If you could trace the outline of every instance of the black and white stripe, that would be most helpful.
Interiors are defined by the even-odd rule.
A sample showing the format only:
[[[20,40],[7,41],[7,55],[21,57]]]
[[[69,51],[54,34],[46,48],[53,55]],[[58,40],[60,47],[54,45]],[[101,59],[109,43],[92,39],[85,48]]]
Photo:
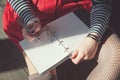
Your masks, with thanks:
[[[21,19],[24,23],[26,25],[29,21],[30,20],[36,17],[33,12],[31,6],[29,2],[29,0],[8,0],[8,1],[11,5],[15,12],[19,15]]]
[[[89,33],[93,33],[94,32],[98,34],[101,39],[105,31],[108,26],[109,19],[111,12],[111,7],[112,1],[110,0],[93,0],[93,5],[92,10],[90,14],[90,28],[91,26],[90,31]]]
[[[93,33],[94,32],[98,34],[101,39],[108,25],[109,19],[111,12],[111,6],[112,0],[92,0],[93,6],[92,5],[92,10],[90,14],[90,28],[91,26],[89,33]],[[31,6],[29,2],[29,0],[8,0],[8,1],[11,5],[17,14],[18,14],[25,24],[26,24],[32,19],[36,18],[36,17],[33,12]]]

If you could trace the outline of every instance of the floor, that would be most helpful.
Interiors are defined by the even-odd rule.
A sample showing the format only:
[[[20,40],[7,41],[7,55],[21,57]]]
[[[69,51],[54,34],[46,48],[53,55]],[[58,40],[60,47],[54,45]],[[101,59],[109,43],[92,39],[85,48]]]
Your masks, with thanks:
[[[6,0],[0,0],[0,80],[28,80],[27,77],[28,75],[26,65],[24,60],[21,54],[21,53],[16,47],[9,39],[3,31],[2,28],[1,20],[2,22],[1,17],[4,7],[5,3]]]

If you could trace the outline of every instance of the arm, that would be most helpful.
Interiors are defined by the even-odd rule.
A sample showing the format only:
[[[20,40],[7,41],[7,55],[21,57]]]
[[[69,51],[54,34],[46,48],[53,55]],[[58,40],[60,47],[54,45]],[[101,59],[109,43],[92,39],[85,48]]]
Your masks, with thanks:
[[[33,10],[32,11],[32,7],[29,1],[30,0],[8,0],[8,1],[11,5],[11,6],[18,15],[20,18],[20,22],[23,27],[22,33],[23,31],[23,37],[29,40],[29,41],[33,41],[36,35],[37,36],[38,35],[41,28],[41,27],[40,23],[39,18],[37,18]]]
[[[32,20],[36,19],[38,21],[37,17],[35,15],[29,2],[29,0],[8,0],[8,1],[11,5],[14,10],[18,15],[25,25],[29,23],[30,20]]]
[[[90,14],[90,29],[89,33],[96,33],[100,39],[101,41],[103,34],[104,36],[104,33],[106,29],[108,26],[109,18],[111,14],[111,10],[112,0],[92,0],[93,6],[92,5],[92,10]]]
[[[93,6],[92,5],[92,10],[90,14],[90,30],[88,35],[85,39],[85,40],[81,42],[81,44],[77,47],[75,51],[73,52],[72,56],[71,60],[72,58],[73,63],[77,64],[83,60],[87,60],[92,59],[94,58],[97,51],[99,45],[98,41],[100,41],[101,40],[103,35],[105,31],[108,26],[109,19],[111,12],[111,2],[113,1],[109,0],[92,0]]]

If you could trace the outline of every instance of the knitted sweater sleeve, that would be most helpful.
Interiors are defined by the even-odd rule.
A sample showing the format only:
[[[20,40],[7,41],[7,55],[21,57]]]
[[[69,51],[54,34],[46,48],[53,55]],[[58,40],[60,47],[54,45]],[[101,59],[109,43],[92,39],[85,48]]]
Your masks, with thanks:
[[[90,13],[90,29],[89,33],[93,33],[93,32],[97,33],[101,40],[102,38],[102,37],[105,31],[108,26],[109,19],[111,12],[111,8],[112,0],[92,0],[92,6],[93,4],[92,9],[92,11]]]

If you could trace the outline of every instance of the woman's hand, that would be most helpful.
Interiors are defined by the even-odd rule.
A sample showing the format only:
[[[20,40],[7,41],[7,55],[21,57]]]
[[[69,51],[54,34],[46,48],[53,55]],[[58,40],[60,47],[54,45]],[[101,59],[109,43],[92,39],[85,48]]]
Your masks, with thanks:
[[[29,41],[33,41],[34,40],[36,36],[38,36],[41,29],[41,27],[40,22],[34,22],[32,23],[31,23],[24,27],[22,31],[23,35],[23,37],[27,39]]]
[[[73,53],[71,59],[74,64],[77,64],[82,61],[85,60],[93,59],[94,58],[98,48],[99,43],[95,41],[95,40],[90,37],[86,37],[84,41],[82,41],[80,45],[78,47]]]

